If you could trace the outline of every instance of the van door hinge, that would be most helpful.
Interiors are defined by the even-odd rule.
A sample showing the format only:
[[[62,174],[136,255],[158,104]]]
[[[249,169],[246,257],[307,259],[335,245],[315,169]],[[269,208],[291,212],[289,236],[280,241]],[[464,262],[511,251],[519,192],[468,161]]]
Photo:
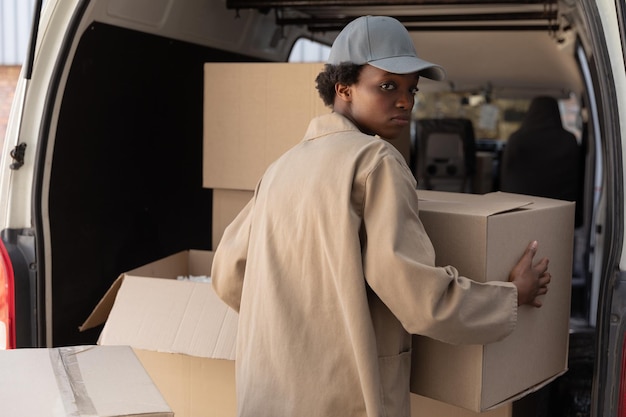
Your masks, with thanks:
[[[10,151],[10,155],[13,159],[15,161],[10,165],[10,169],[15,170],[19,169],[20,167],[24,165],[24,159],[26,146],[26,143],[21,143],[16,145],[14,149]]]

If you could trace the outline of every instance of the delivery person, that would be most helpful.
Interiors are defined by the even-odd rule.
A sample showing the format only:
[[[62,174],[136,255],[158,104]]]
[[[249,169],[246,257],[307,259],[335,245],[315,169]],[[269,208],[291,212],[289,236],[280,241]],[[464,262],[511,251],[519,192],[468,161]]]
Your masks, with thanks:
[[[212,271],[213,285],[218,295],[239,314],[236,366],[238,416],[243,417],[330,417],[371,416],[405,417],[410,415],[409,388],[411,334],[420,334],[451,343],[487,343],[503,339],[515,328],[518,304],[541,305],[537,297],[546,293],[550,278],[547,258],[533,264],[537,243],[531,242],[505,282],[478,283],[462,276],[452,267],[435,267],[435,252],[419,218],[415,180],[400,153],[383,138],[396,138],[408,125],[420,76],[440,80],[445,77],[441,67],[418,58],[409,34],[401,23],[389,17],[365,16],[350,22],[335,40],[325,70],[317,77],[317,88],[325,103],[332,106],[333,112],[313,119],[302,141],[273,163],[263,175],[249,204],[227,228],[216,251]]]

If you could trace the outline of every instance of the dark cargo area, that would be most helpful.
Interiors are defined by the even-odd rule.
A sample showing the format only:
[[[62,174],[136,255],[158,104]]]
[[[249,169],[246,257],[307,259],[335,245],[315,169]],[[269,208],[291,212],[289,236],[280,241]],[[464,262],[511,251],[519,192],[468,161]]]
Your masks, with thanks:
[[[211,249],[211,190],[202,188],[202,155],[203,63],[209,61],[242,61],[242,57],[194,45],[95,23],[84,33],[70,71],[56,133],[49,200],[53,277],[53,345],[66,345],[95,342],[100,329],[79,333],[78,328],[117,276],[122,272],[185,249]]]

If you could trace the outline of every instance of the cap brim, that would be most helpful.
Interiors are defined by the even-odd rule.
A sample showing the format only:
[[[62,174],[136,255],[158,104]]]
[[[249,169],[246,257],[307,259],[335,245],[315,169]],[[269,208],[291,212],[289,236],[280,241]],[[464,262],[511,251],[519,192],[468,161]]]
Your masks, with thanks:
[[[438,81],[444,80],[446,76],[445,71],[441,66],[432,63],[412,56],[400,56],[398,57],[386,58],[377,60],[369,61],[368,64],[388,72],[398,74],[407,74],[417,72],[422,77]]]

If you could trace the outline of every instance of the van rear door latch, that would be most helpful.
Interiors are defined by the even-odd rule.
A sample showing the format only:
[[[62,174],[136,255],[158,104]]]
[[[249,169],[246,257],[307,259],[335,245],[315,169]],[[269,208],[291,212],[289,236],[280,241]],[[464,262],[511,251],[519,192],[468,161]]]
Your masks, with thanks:
[[[24,159],[26,146],[26,143],[21,143],[16,145],[14,149],[10,151],[10,155],[14,162],[10,165],[10,169],[15,170],[19,169],[20,167],[24,165]]]

